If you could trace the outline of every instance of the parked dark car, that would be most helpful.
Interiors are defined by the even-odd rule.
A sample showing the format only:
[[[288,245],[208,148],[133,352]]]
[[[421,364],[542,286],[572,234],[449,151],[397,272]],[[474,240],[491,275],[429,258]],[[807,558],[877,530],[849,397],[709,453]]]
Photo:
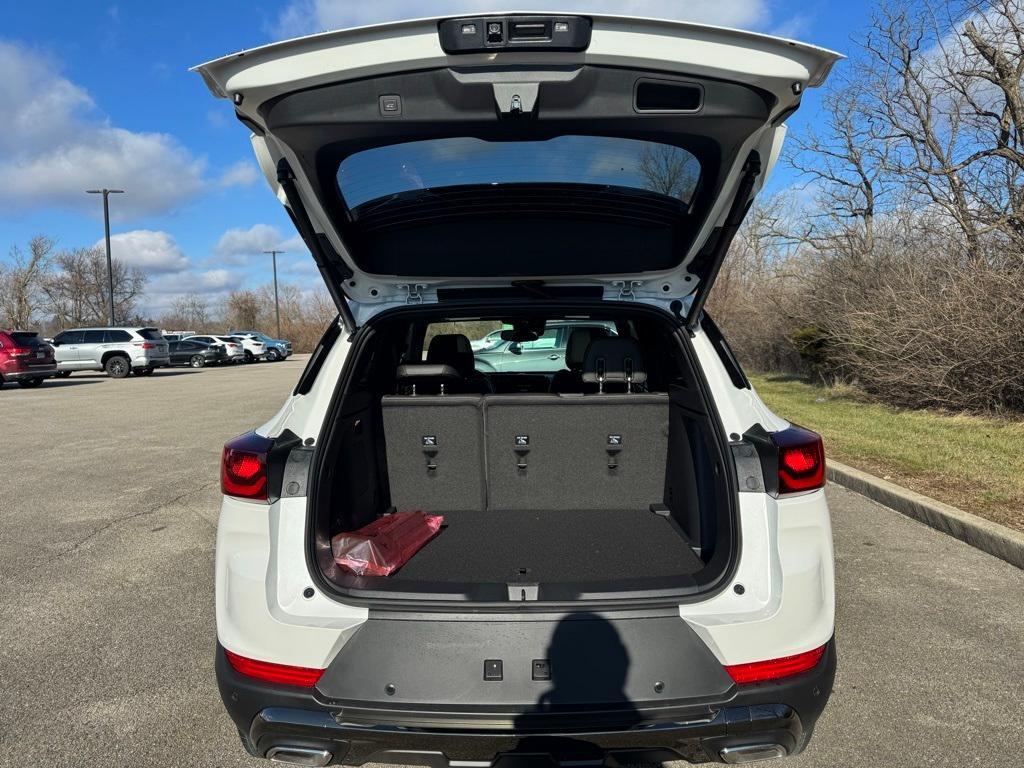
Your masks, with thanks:
[[[35,332],[11,330],[0,331],[0,386],[9,381],[16,382],[22,387],[29,388],[38,386],[46,379],[54,376],[57,371],[53,347],[48,344]]]
[[[194,368],[201,368],[207,365],[223,362],[230,358],[223,347],[192,340],[169,342],[170,365],[187,365]]]

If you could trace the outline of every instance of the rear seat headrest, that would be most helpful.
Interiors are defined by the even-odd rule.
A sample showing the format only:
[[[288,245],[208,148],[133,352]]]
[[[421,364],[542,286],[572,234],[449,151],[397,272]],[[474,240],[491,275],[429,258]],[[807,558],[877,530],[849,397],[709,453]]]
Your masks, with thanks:
[[[434,337],[430,342],[427,355],[427,363],[436,364],[442,364],[453,367],[456,371],[464,377],[470,377],[475,371],[475,360],[469,338],[462,334],[443,334]]]
[[[578,370],[583,367],[585,355],[588,347],[595,339],[607,337],[611,335],[605,328],[591,326],[577,328],[572,331],[568,340],[565,355],[566,367],[570,370]]]
[[[627,337],[609,337],[596,339],[590,343],[585,354],[583,370],[583,381],[589,383],[598,383],[601,390],[606,383],[625,384],[628,391],[635,385],[646,383],[647,377],[640,348],[636,341]]]
[[[418,389],[423,394],[444,393],[446,388],[451,387],[457,389],[463,380],[459,372],[451,366],[442,364],[401,364],[396,370],[396,375],[399,393],[416,394]]]
[[[461,377],[458,371],[450,365],[440,364],[403,364],[397,367],[396,375],[399,380],[418,379],[446,379],[459,380]]]

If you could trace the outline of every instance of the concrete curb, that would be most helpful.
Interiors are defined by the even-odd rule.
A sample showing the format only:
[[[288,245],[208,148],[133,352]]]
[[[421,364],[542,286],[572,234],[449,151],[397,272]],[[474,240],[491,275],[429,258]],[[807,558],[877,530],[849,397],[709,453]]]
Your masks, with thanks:
[[[834,482],[907,516],[919,521],[1024,570],[1024,533],[982,518],[831,459],[827,463],[827,476],[829,481]]]

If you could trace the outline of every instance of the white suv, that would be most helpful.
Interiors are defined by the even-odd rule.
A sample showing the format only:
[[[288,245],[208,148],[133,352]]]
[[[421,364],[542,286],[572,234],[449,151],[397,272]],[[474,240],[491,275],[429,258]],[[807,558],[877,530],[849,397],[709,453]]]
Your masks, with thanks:
[[[58,370],[56,376],[65,377],[76,371],[104,371],[113,378],[124,378],[133,372],[139,375],[149,375],[157,368],[169,365],[169,348],[167,342],[158,329],[134,327],[91,327],[65,330],[56,335],[52,343]]]
[[[831,692],[835,667],[833,558],[821,439],[768,411],[702,308],[733,236],[779,154],[786,124],[806,88],[821,85],[838,55],[796,42],[697,25],[594,15],[480,16],[399,23],[323,34],[232,55],[197,68],[214,95],[231,100],[276,195],[285,202],[340,310],[291,395],[274,419],[224,446],[216,560],[217,674],[223,700],[250,754],[302,765],[384,762],[481,766],[508,755],[574,762],[691,760],[740,763],[794,754],[804,748]],[[469,338],[498,322],[505,341],[527,343],[555,325],[580,324],[567,341],[563,371],[478,372]],[[373,539],[391,574],[371,575],[344,549],[350,541],[406,520],[431,520],[432,539],[407,548],[389,533]]]

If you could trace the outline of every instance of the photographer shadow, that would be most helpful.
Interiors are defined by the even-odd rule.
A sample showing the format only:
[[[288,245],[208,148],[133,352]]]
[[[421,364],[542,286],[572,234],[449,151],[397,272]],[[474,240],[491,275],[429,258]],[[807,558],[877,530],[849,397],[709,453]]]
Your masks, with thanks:
[[[551,688],[541,695],[533,708],[515,719],[515,730],[521,737],[515,749],[502,762],[502,768],[509,765],[539,765],[562,761],[601,761],[604,755],[602,748],[587,739],[586,732],[607,729],[624,730],[640,722],[640,715],[624,691],[630,662],[629,654],[614,626],[602,617],[587,613],[563,619],[555,629],[547,653],[551,683]],[[574,718],[575,722],[563,731],[553,723],[566,713],[591,713],[591,717]],[[554,728],[562,732],[554,735],[549,732]]]

